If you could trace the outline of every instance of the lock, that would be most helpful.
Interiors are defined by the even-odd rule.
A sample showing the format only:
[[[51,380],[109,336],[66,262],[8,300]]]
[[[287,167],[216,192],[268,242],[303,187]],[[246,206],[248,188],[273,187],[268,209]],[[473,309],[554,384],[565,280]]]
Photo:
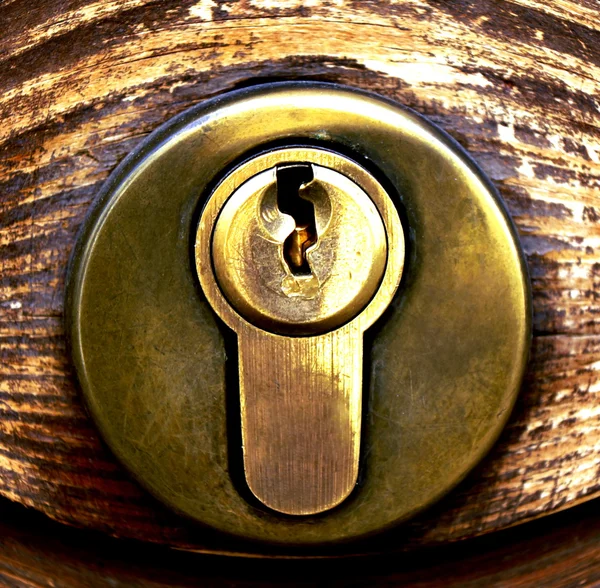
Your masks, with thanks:
[[[227,176],[216,189],[204,208],[197,232],[195,256],[200,283],[210,304],[237,336],[245,478],[254,495],[273,510],[294,515],[316,514],[334,507],[349,495],[357,481],[361,422],[362,394],[363,334],[389,305],[400,282],[404,258],[404,237],[398,213],[383,187],[369,172],[342,155],[316,148],[287,148],[254,157]]]
[[[324,545],[365,537],[400,524],[452,490],[485,455],[505,425],[525,371],[531,331],[529,280],[516,232],[496,191],[466,152],[441,130],[416,113],[380,97],[331,84],[283,82],[237,91],[191,108],[156,130],[110,176],[84,225],[72,257],[67,286],[67,330],[74,369],[87,406],[109,447],[145,488],[178,513],[219,531],[248,539],[293,546]]]

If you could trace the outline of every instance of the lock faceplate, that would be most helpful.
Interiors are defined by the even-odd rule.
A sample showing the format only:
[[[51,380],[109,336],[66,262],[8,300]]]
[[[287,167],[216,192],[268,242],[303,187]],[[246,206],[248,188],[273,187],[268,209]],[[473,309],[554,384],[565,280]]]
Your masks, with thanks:
[[[206,298],[222,319],[237,335],[242,434],[245,478],[254,496],[276,511],[298,515],[316,514],[334,507],[349,495],[357,481],[360,442],[363,380],[363,335],[390,303],[399,285],[404,259],[404,235],[396,208],[379,182],[368,171],[342,155],[316,148],[287,148],[254,157],[225,177],[210,197],[200,218],[195,247],[196,268]],[[299,197],[314,207],[306,213],[293,210]],[[308,233],[309,247],[303,252],[296,235],[300,232]],[[288,171],[293,174],[290,182],[283,177]]]
[[[495,189],[460,146],[434,125],[415,113],[379,97],[326,83],[266,85],[229,94],[189,110],[158,129],[123,162],[103,187],[74,252],[67,295],[67,327],[76,375],[91,413],[111,449],[145,487],[171,508],[215,529],[247,538],[291,545],[319,545],[362,537],[397,524],[432,504],[462,480],[491,447],[508,418],[524,374],[530,339],[530,294],[527,273],[516,234]],[[350,496],[334,509],[317,515],[290,517],[266,508],[251,497],[244,481],[235,337],[216,317],[198,281],[193,246],[200,217],[211,191],[228,172],[259,153],[274,151],[274,147],[314,147],[339,153],[370,171],[392,199],[403,221],[406,253],[400,289],[380,320],[364,333],[363,405],[359,478]],[[302,244],[311,243],[312,235],[300,234],[287,251],[289,262],[302,269]],[[266,347],[255,356],[268,363],[272,349]]]

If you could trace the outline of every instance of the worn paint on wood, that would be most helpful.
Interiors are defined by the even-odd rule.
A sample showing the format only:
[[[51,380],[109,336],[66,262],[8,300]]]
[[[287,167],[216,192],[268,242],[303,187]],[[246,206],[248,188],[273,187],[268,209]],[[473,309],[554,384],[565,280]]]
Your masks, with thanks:
[[[29,2],[13,0],[0,6],[0,493],[37,508],[62,521],[147,540],[196,547],[209,541],[207,535],[166,511],[133,483],[104,447],[83,408],[68,365],[62,320],[66,266],[78,229],[102,182],[127,153],[162,122],[193,104],[230,89],[267,80],[304,79],[334,81],[376,91],[427,114],[466,147],[499,188],[518,227],[527,256],[533,284],[535,337],[526,385],[505,434],[484,464],[435,509],[408,526],[404,535],[409,543],[429,543],[492,531],[572,505],[600,494],[600,197],[600,26],[597,1],[477,1],[405,0],[396,2],[271,0],[152,2],[142,0],[45,2],[32,10]]]

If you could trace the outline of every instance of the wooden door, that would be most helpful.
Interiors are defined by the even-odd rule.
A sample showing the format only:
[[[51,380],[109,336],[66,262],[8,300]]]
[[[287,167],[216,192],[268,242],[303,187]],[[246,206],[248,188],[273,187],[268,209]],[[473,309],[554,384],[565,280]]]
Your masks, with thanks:
[[[572,578],[573,558],[587,561],[579,578],[591,584],[599,569],[597,497],[600,493],[600,410],[598,368],[600,364],[600,4],[595,0],[394,0],[387,1],[205,0],[168,2],[164,0],[50,0],[37,4],[18,0],[0,3],[0,374],[0,490],[6,537],[15,536],[14,544],[0,543],[0,578],[8,557],[20,571],[43,559],[45,543],[24,538],[17,503],[39,510],[58,522],[120,538],[161,545],[206,552],[265,555],[264,548],[214,536],[167,511],[136,484],[104,446],[84,408],[72,376],[63,327],[64,285],[68,261],[78,230],[99,189],[112,170],[144,137],[167,119],[198,102],[236,88],[274,80],[316,80],[336,82],[382,94],[429,116],[468,150],[498,188],[518,228],[530,270],[534,303],[534,337],[526,382],[504,435],[482,465],[441,503],[391,536],[363,550],[404,552],[434,547],[443,559],[451,543],[485,535],[480,544],[505,529],[587,503],[569,512],[590,522],[583,527],[565,517],[531,532],[533,544],[545,535],[565,545],[552,553],[567,564],[558,570],[539,562],[541,578]],[[39,518],[33,519],[35,537],[63,534]],[[40,565],[36,581],[48,586],[53,572]],[[82,552],[79,559],[99,578],[103,577]],[[387,564],[387,575],[401,581],[401,571]],[[142,558],[144,546],[125,544]],[[575,549],[570,537],[586,535]],[[471,546],[457,558],[469,562]],[[473,566],[490,566],[473,555]],[[22,571],[25,586],[35,581]]]

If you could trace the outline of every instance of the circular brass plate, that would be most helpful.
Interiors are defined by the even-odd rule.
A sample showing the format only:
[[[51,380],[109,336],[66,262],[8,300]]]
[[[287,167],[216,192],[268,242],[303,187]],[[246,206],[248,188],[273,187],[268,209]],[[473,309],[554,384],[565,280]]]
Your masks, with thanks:
[[[431,504],[457,484],[489,450],[507,420],[523,376],[530,338],[530,295],[526,269],[512,225],[492,185],[462,149],[442,131],[412,111],[375,96],[327,84],[297,83],[264,86],[232,93],[189,110],[158,129],[118,167],[105,186],[76,247],[69,279],[67,317],[74,365],[87,404],[110,448],[149,491],[179,512],[219,530],[249,538],[291,544],[334,542],[367,535],[399,523]],[[248,500],[240,481],[239,436],[230,418],[236,413],[234,378],[226,378],[225,332],[207,303],[194,275],[192,243],[201,206],[224,170],[244,160],[260,146],[311,144],[337,150],[371,168],[391,195],[394,191],[404,219],[408,249],[401,289],[382,320],[366,333],[365,403],[360,480],[350,498],[324,515],[292,518],[275,514]]]

